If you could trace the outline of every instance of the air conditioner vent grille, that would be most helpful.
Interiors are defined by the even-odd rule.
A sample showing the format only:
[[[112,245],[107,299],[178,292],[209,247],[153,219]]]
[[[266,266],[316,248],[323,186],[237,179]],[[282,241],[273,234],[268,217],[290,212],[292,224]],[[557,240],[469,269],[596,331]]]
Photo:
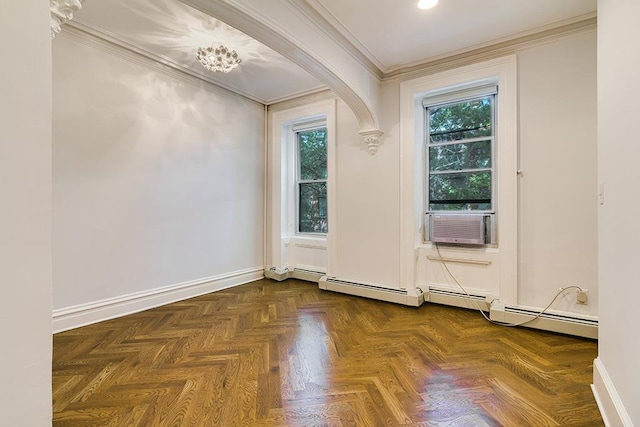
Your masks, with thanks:
[[[430,217],[430,240],[434,242],[465,244],[485,244],[485,215],[469,215],[465,214],[453,215],[445,215],[431,214]]]

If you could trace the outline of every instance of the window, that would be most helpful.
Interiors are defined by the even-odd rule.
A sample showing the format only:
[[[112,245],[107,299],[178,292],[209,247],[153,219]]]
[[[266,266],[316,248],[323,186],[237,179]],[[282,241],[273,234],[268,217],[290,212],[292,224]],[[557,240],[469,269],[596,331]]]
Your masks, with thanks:
[[[494,212],[494,174],[493,165],[496,85],[441,95],[425,99],[423,103],[426,111],[427,181],[426,199],[428,212]]]
[[[297,233],[327,233],[328,229],[327,214],[327,125],[314,126],[310,125],[296,127],[296,142],[297,176],[296,180],[297,194]]]

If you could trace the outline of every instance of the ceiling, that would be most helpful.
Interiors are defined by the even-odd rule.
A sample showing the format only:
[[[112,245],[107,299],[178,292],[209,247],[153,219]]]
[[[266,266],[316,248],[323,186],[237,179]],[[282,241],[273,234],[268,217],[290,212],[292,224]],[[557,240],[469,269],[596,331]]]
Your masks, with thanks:
[[[434,9],[423,11],[416,7],[417,0],[288,0],[295,4],[305,2],[323,18],[322,24],[331,26],[376,67],[384,74],[483,46],[595,16],[597,0],[441,0]],[[264,104],[269,104],[325,89],[322,83],[281,55],[241,32],[176,0],[85,0],[82,9],[75,14],[73,25],[147,55],[175,67]],[[237,51],[243,63],[229,74],[208,72],[195,59],[196,49],[222,42]]]
[[[200,78],[234,91],[264,104],[271,104],[277,101],[325,89],[326,86],[286,58],[241,32],[201,12],[175,0],[85,0],[81,8],[70,23],[124,45],[139,50],[165,63],[184,69]],[[230,73],[214,73],[203,68],[196,59],[197,48],[223,43],[228,47],[237,51],[242,60],[241,65]]]

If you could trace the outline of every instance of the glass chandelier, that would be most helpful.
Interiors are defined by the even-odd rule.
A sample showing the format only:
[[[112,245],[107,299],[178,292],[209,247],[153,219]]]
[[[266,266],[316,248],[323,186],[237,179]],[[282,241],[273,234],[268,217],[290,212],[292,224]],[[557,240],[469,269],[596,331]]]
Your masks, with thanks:
[[[235,50],[232,50],[221,44],[215,47],[198,48],[196,57],[199,62],[207,69],[214,72],[219,72],[228,73],[240,64],[241,60]]]

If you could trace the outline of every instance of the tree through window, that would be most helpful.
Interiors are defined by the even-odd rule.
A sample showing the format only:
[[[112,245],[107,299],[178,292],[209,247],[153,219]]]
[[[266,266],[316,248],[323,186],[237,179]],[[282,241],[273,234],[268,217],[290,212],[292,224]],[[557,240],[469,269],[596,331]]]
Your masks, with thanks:
[[[493,208],[493,172],[494,112],[495,94],[491,93],[470,98],[435,103],[430,105],[426,102],[428,165],[427,211],[431,212],[448,211],[470,211],[491,212]]]
[[[296,132],[297,148],[297,188],[298,210],[298,233],[327,233],[328,229],[327,214],[327,127],[320,127]]]

